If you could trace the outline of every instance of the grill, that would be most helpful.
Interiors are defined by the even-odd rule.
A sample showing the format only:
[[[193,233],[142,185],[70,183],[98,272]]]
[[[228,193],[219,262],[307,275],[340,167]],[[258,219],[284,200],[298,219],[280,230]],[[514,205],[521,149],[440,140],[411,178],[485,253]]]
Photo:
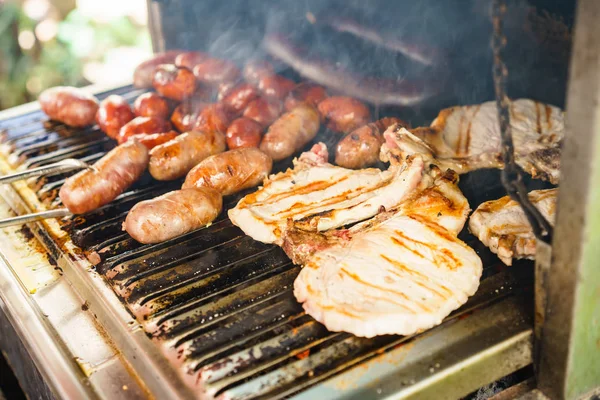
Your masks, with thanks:
[[[477,250],[485,265],[480,289],[463,307],[451,314],[441,326],[428,333],[411,337],[385,336],[367,339],[329,331],[305,314],[293,295],[293,281],[301,268],[292,264],[280,248],[259,243],[246,236],[228,220],[225,212],[210,226],[167,242],[154,245],[140,245],[120,229],[129,208],[138,202],[177,188],[181,183],[158,184],[147,175],[112,203],[90,214],[37,224],[33,231],[88,300],[89,305],[141,380],[156,397],[173,396],[238,399],[283,398],[296,394],[328,393],[329,388],[318,383],[331,382],[358,374],[360,380],[370,375],[374,364],[382,363],[396,372],[402,390],[411,391],[462,362],[476,366],[477,341],[490,345],[496,345],[516,336],[520,338],[519,356],[505,358],[508,365],[484,372],[480,381],[474,380],[449,392],[463,395],[483,384],[530,364],[531,319],[529,311],[533,294],[533,262],[520,262],[508,269],[465,229],[460,238]],[[91,162],[96,160],[115,145],[96,128],[77,130],[49,124],[42,112],[37,111],[0,122],[6,159],[16,167],[37,167],[72,157]],[[28,209],[59,206],[57,193],[66,176],[59,174],[30,180],[16,188]],[[463,177],[461,186],[473,209],[480,203],[503,195],[498,172],[482,171]],[[400,362],[408,354],[412,357],[432,348],[430,335],[447,336],[450,350],[458,328],[472,336],[471,352],[454,354],[455,360],[443,350],[429,355],[431,363],[409,368]],[[129,86],[98,95],[99,99],[118,93],[132,102],[141,92]],[[499,337],[481,337],[498,319],[512,328],[495,334]],[[126,325],[115,315],[122,306],[135,318]],[[224,211],[236,204],[241,195],[225,198]],[[4,193],[18,210],[21,201]],[[321,132],[318,139],[332,141],[327,132]],[[375,394],[381,392],[383,383],[371,387]],[[96,268],[87,273],[88,258]],[[275,169],[285,169],[289,163],[283,163]],[[509,302],[512,308],[495,306]],[[509,347],[518,351],[517,341]],[[114,293],[105,292],[106,283]],[[140,357],[140,350],[151,360]]]

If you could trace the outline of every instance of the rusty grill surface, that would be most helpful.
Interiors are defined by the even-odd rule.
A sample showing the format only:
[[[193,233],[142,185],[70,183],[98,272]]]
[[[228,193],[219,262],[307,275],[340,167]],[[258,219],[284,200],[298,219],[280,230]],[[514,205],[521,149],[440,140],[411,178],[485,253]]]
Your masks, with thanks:
[[[358,338],[349,334],[330,332],[303,312],[293,295],[292,284],[300,268],[292,264],[280,248],[252,240],[231,224],[225,212],[210,226],[167,242],[153,245],[140,245],[121,230],[121,225],[129,209],[138,202],[178,188],[182,182],[158,184],[148,174],[113,203],[89,214],[60,220],[62,227],[93,263],[128,309],[138,320],[160,348],[168,361],[176,365],[185,381],[203,395],[233,399],[276,398],[287,397],[371,358],[420,337],[381,336],[371,339]],[[34,167],[73,157],[93,163],[115,144],[95,127],[82,130],[74,130],[58,125],[50,125],[41,110],[0,122],[4,137],[3,146],[11,164]],[[452,314],[444,323],[466,316],[473,310],[517,292],[530,291],[532,284],[531,262],[519,262],[512,268],[506,268],[475,238],[465,230],[460,237],[475,249],[483,260],[484,268],[480,289],[463,307]],[[497,171],[478,171],[461,178],[461,187],[474,210],[480,202],[505,195]],[[59,206],[57,192],[67,175],[55,175],[31,180],[27,183],[48,207]],[[100,99],[112,94],[122,95],[131,103],[142,92],[129,86],[99,95]],[[225,199],[224,210],[234,205],[243,194]]]

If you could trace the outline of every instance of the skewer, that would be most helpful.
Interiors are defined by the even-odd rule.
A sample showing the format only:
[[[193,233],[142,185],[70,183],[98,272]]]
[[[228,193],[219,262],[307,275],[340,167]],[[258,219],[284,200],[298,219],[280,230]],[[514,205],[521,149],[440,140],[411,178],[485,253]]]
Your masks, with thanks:
[[[20,225],[31,222],[48,219],[57,218],[74,215],[66,208],[61,208],[59,209],[45,211],[13,217],[4,219],[0,219],[0,228],[16,225]]]
[[[55,163],[30,169],[12,174],[5,175],[0,177],[0,184],[4,184],[26,179],[32,177],[50,174],[67,172],[79,169],[94,169],[91,165],[76,159],[69,158]]]

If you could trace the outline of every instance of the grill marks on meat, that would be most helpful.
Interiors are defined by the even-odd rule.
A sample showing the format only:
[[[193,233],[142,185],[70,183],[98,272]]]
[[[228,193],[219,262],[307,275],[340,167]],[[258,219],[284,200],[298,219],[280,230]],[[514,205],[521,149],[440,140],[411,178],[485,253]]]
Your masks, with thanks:
[[[429,128],[420,128],[412,132],[430,144],[439,160],[461,174],[480,168],[502,168],[501,153],[501,139],[495,102],[487,102],[479,105],[459,106],[442,110]],[[527,99],[519,99],[511,103],[511,120],[512,134],[515,147],[515,158],[518,165],[535,178],[543,179],[555,184],[559,182],[560,152],[565,131],[563,111],[556,107]]]
[[[534,259],[536,250],[536,239],[524,213],[518,203],[506,196],[497,200],[489,201],[480,205],[472,215],[469,221],[469,229],[480,240],[507,265],[512,265],[512,259]],[[553,225],[555,220],[557,189],[535,190],[528,194],[531,201],[540,211],[545,218]]]

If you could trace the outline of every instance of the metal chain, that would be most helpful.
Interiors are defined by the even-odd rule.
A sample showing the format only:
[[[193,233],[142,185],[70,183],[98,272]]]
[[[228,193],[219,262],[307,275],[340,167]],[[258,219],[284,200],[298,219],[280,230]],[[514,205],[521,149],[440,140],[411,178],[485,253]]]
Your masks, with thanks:
[[[508,72],[502,58],[502,52],[506,44],[506,38],[503,32],[503,18],[507,8],[504,0],[493,0],[492,11],[492,20],[493,28],[492,47],[494,59],[493,71],[496,99],[501,136],[502,155],[504,166],[501,176],[502,182],[510,197],[521,206],[537,239],[550,244],[552,239],[553,229],[551,225],[529,199],[527,189],[523,182],[521,169],[516,163],[514,157],[514,148],[510,120],[510,100],[506,94],[506,83]]]

